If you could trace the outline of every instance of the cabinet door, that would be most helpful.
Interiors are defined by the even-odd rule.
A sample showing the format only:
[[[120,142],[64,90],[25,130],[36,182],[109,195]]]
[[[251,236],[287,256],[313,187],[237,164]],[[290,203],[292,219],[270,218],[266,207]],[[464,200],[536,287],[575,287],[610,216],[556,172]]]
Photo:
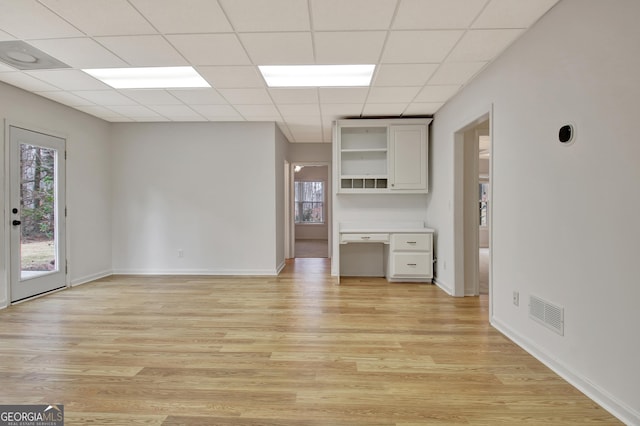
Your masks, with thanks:
[[[423,125],[395,125],[390,127],[390,137],[389,141],[390,157],[390,175],[391,181],[390,189],[395,190],[409,189],[412,190],[427,190],[427,128]]]

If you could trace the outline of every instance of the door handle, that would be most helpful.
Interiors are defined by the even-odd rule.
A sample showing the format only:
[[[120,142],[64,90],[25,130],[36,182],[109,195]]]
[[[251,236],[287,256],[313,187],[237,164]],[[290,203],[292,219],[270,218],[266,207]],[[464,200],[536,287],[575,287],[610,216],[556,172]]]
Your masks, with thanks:
[[[13,226],[17,226],[21,224],[21,221],[17,220],[13,220],[12,223]]]

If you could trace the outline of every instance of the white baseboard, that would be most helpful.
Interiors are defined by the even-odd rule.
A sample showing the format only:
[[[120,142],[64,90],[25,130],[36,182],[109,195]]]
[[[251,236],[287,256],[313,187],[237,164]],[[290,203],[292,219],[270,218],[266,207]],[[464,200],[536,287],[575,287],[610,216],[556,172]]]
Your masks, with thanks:
[[[494,317],[490,319],[491,325],[507,337],[557,374],[624,423],[630,425],[640,425],[640,413],[622,403],[610,394],[571,369],[551,357],[542,350],[533,342],[528,339],[522,337],[507,325]]]
[[[113,275],[150,275],[148,276],[157,275],[178,276],[182,275],[187,276],[194,276],[198,275],[205,276],[278,276],[279,271],[275,269],[266,270],[217,270],[195,269],[187,269],[183,270],[177,269],[173,270],[137,269],[118,269],[113,271]]]
[[[286,262],[284,259],[278,266],[276,270],[276,275],[279,275],[280,273],[284,268],[286,264]]]
[[[452,296],[454,295],[454,292],[452,288],[445,283],[440,280],[436,277],[435,276],[433,282],[441,289],[449,295]]]
[[[70,286],[73,287],[94,281],[103,278],[113,275],[113,271],[104,271],[97,273],[78,278],[71,280]]]

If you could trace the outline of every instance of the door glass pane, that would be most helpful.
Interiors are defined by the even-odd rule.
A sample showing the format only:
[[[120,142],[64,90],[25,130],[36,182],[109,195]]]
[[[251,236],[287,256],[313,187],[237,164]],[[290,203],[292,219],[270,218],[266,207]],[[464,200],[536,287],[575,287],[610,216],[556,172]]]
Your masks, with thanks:
[[[45,274],[58,271],[56,243],[55,190],[55,174],[56,150],[27,144],[20,144],[20,210],[21,230],[21,279],[26,279]]]

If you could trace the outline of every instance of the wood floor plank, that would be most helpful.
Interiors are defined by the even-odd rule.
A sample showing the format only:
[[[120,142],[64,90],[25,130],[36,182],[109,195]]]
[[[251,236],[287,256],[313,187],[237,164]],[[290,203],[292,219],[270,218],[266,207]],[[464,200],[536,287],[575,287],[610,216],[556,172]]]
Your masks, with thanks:
[[[489,325],[487,298],[451,298],[433,285],[392,283],[376,278],[346,278],[338,285],[330,276],[328,259],[300,259],[289,263],[278,277],[154,277],[114,276],[0,310],[0,402],[5,403],[64,403],[67,425],[240,425],[344,425],[413,426],[417,425],[616,424],[621,423]]]

